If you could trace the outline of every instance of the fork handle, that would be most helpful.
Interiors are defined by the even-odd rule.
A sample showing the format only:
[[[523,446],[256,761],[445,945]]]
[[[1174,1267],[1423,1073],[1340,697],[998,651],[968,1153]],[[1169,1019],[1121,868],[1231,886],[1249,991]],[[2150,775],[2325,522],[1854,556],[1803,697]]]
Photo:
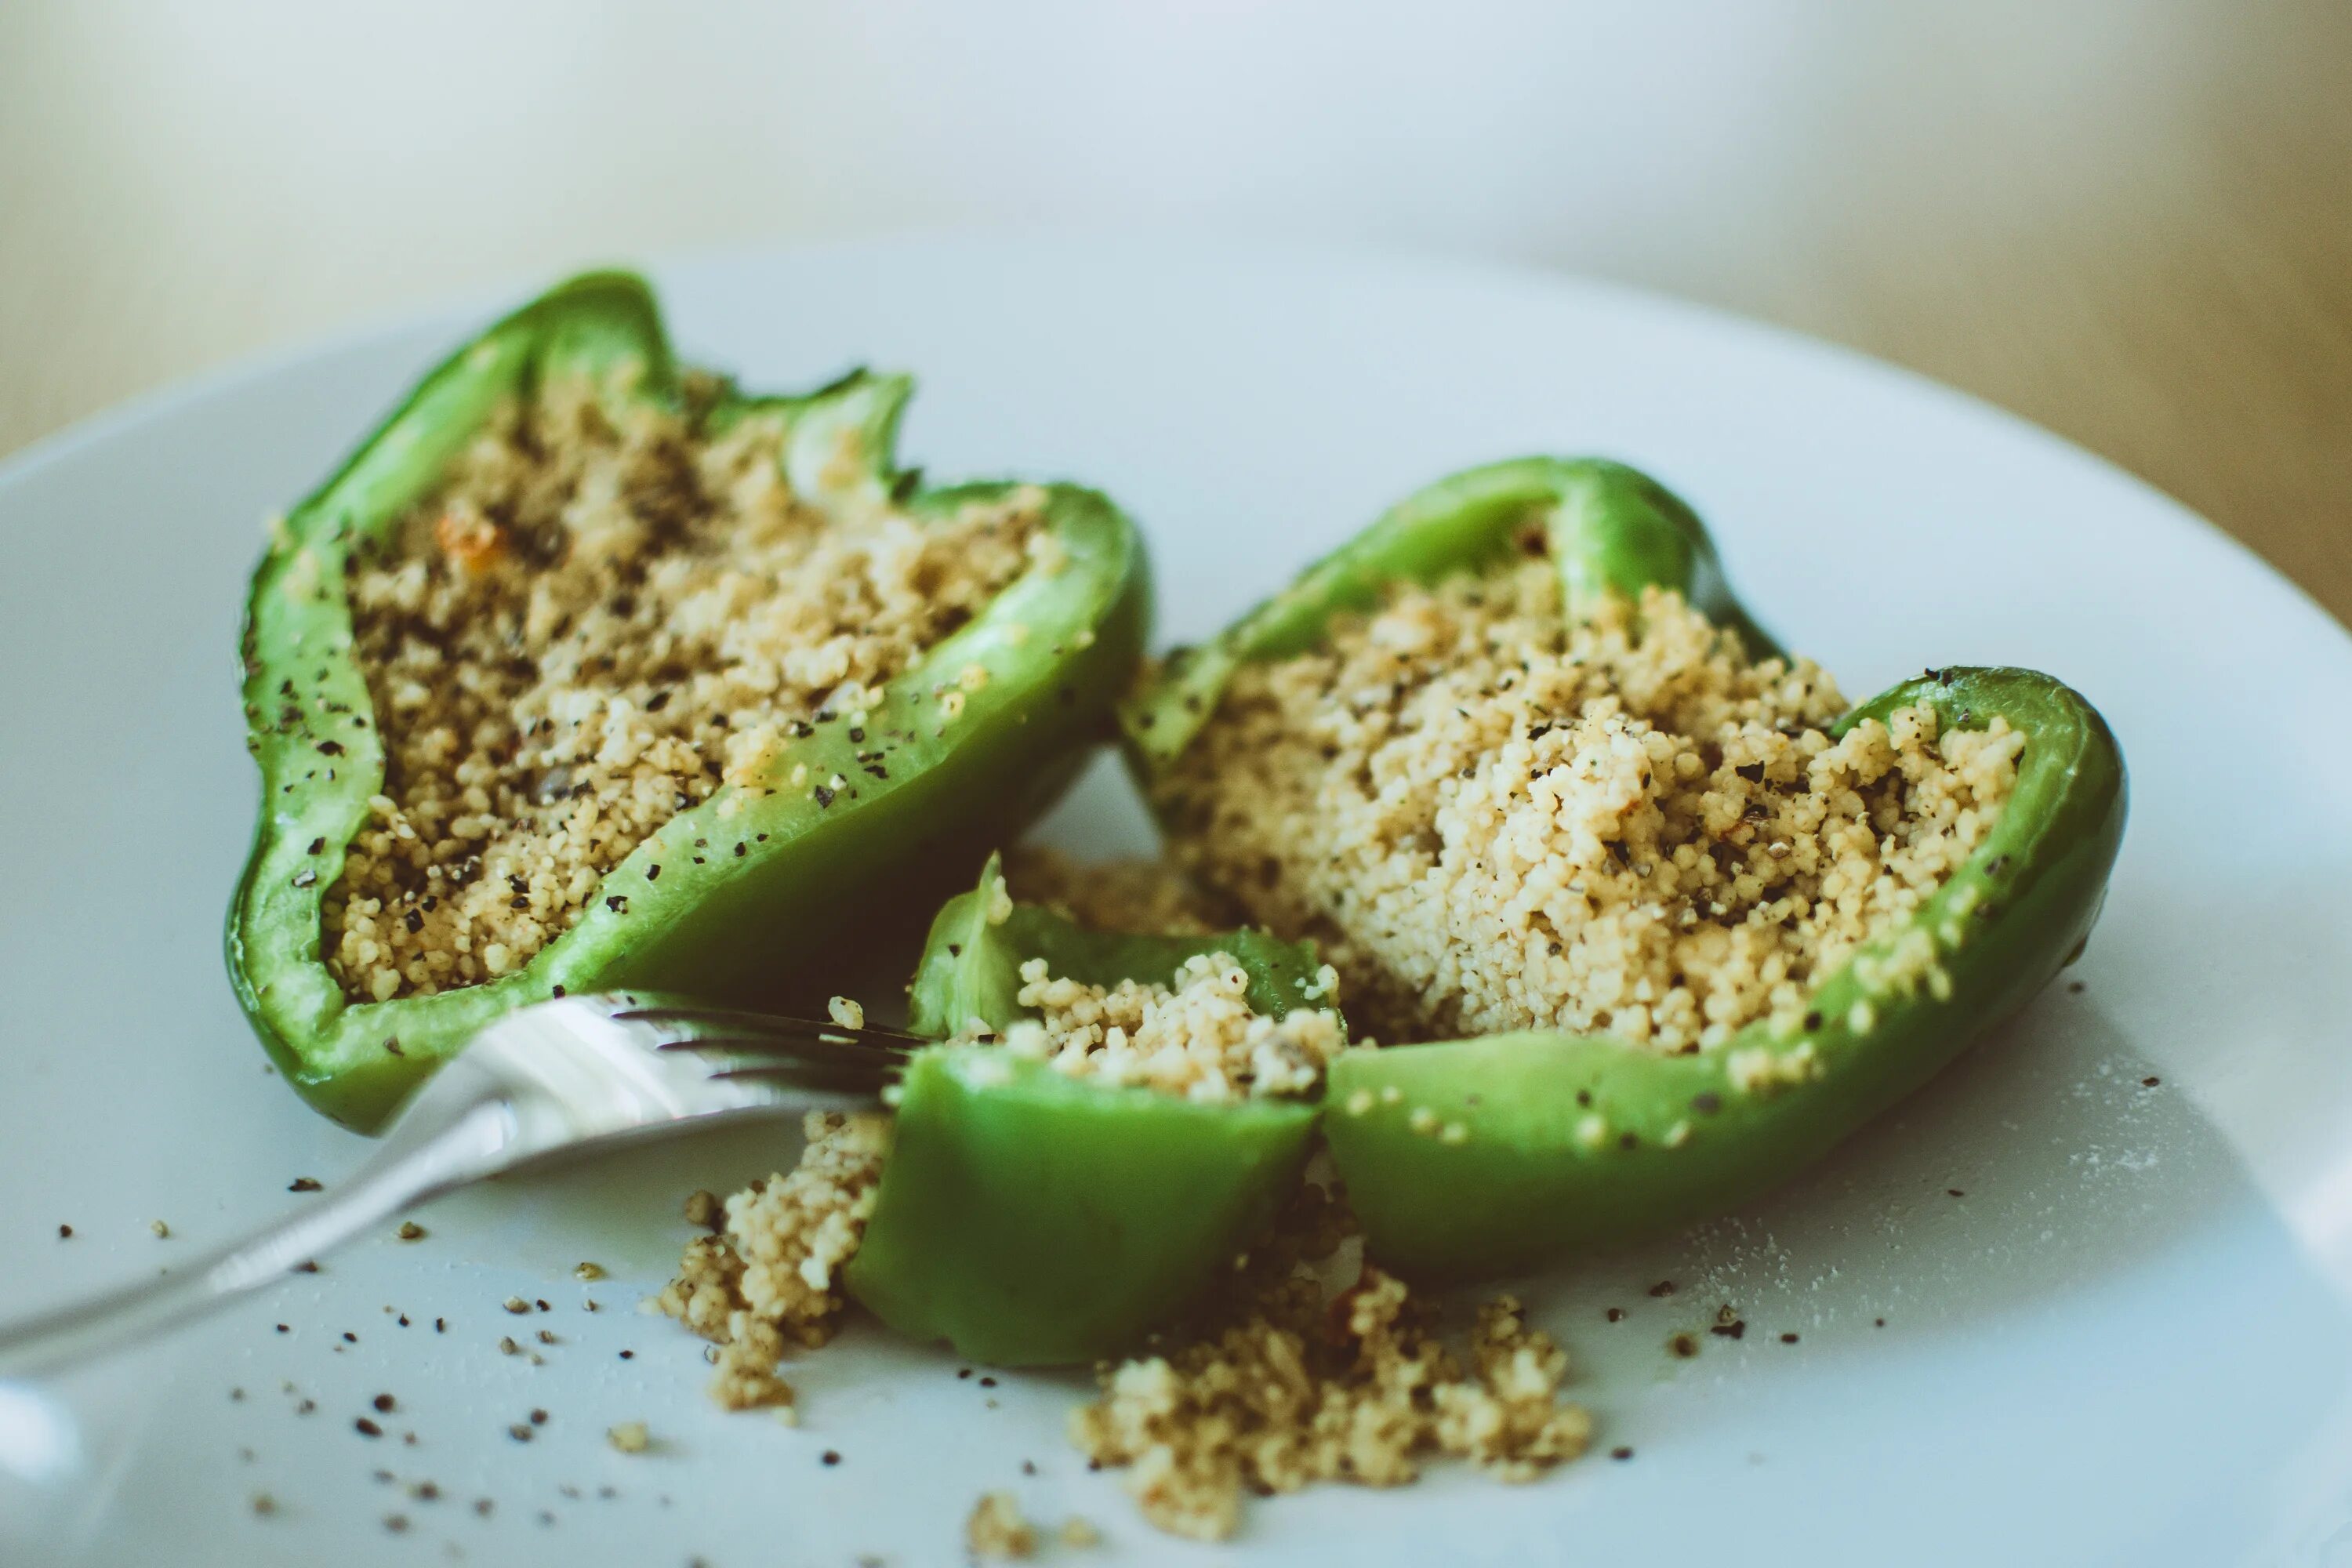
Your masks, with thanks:
[[[505,1163],[519,1136],[512,1108],[499,1098],[482,1097],[459,1105],[446,1118],[404,1118],[379,1151],[353,1176],[314,1202],[164,1277],[114,1289],[0,1327],[0,1381],[47,1373],[138,1343],[278,1281],[304,1264],[428,1196],[467,1181]]]

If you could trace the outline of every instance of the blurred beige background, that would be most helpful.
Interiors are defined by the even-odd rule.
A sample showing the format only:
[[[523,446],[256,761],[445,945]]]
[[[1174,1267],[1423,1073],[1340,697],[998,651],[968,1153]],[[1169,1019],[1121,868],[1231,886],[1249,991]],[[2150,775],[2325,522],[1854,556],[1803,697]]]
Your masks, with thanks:
[[[1979,393],[2116,459],[2223,523],[2348,620],[2352,612],[2352,6],[2331,0],[2002,0],[1894,6],[1876,0],[1743,0],[1635,6],[1531,0],[1421,6],[1239,0],[646,5],[0,0],[0,453],[136,391],[245,353],[487,285],[528,285],[576,264],[750,240],[979,224],[1108,224],[1341,238],[1534,261],[1656,287],[1839,339]]]

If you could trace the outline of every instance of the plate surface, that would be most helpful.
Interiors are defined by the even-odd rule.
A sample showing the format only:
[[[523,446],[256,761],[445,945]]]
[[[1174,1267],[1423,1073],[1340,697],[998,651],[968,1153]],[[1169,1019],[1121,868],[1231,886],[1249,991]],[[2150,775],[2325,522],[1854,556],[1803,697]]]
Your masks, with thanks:
[[[2076,684],[2111,718],[2134,768],[2134,816],[2105,918],[2081,966],[1927,1093],[1792,1188],[1663,1245],[1582,1260],[1524,1289],[1571,1352],[1601,1429],[1595,1454],[1533,1486],[1504,1489],[1447,1468],[1393,1494],[1333,1487],[1248,1508],[1238,1560],[1341,1548],[1359,1564],[1579,1561],[2213,1563],[2352,1561],[2352,1098],[2351,730],[2352,640],[2285,583],[2179,506],[2053,438],[1938,387],[1816,344],[1649,298],[1529,274],[1302,250],[1035,238],[864,244],[718,258],[657,273],[685,352],[764,387],[813,384],[861,361],[919,374],[903,451],[938,475],[1073,476],[1103,486],[1142,520],[1157,555],[1163,635],[1204,635],[1407,490],[1454,467],[1528,451],[1605,452],[1650,468],[1695,501],[1759,616],[1863,695],[1930,663],[2032,664]],[[698,1342],[633,1310],[675,1259],[688,1189],[733,1186],[793,1157],[782,1128],[734,1131],[458,1197],[424,1214],[425,1240],[367,1240],[264,1300],[79,1381],[95,1476],[61,1498],[0,1504],[0,1557],[11,1562],[376,1564],[448,1560],[740,1564],[959,1561],[961,1519],[982,1489],[1012,1488],[1035,1520],[1089,1519],[1118,1562],[1209,1561],[1140,1524],[1111,1476],[1089,1475],[1060,1435],[1084,1375],[959,1379],[956,1362],[859,1325],[799,1367],[803,1426],[722,1415],[703,1400]],[[232,668],[236,612],[266,515],[307,489],[421,369],[497,306],[488,303],[152,398],[0,467],[0,1315],[161,1267],[277,1209],[296,1176],[334,1179],[363,1152],[268,1076],[222,980],[217,928],[254,810]],[[1080,851],[1138,849],[1143,828],[1114,770],[1098,766],[1048,827]],[[1750,1328],[1676,1363],[1664,1342],[1729,1302]],[[605,1427],[641,1418],[657,1438],[647,1456],[614,1453]],[[389,1393],[381,1438],[353,1426]]]

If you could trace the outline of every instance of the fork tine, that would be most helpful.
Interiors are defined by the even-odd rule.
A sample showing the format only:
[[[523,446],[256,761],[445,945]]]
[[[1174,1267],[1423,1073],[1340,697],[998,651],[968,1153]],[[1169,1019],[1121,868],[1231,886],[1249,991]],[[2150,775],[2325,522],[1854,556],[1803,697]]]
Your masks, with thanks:
[[[770,1041],[753,1043],[751,1048],[689,1041],[664,1049],[694,1055],[714,1078],[762,1077],[777,1081],[877,1086],[896,1077],[905,1067],[906,1057],[898,1053],[837,1046],[797,1046]]]
[[[907,1053],[898,1049],[780,1032],[763,1037],[733,1036],[665,1039],[657,1047],[663,1054],[692,1055],[714,1079],[748,1079],[816,1090],[874,1093],[896,1078],[907,1060]]]
[[[724,1041],[755,1048],[774,1041],[814,1041],[898,1055],[938,1042],[901,1031],[866,1026],[852,1028],[835,1023],[744,1011],[667,1003],[622,1008],[612,1015],[615,1019],[714,1032],[687,1035],[665,1043],[665,1048],[698,1048],[707,1042]]]
[[[901,1067],[898,1062],[875,1060],[850,1066],[753,1058],[712,1071],[713,1079],[772,1083],[806,1090],[846,1092],[873,1095],[897,1079]]]
[[[756,1034],[723,1034],[702,1036],[681,1036],[662,1040],[657,1048],[666,1051],[801,1058],[838,1058],[867,1062],[898,1062],[912,1054],[919,1041],[903,1045],[891,1038],[860,1037],[841,1030],[810,1028],[804,1030],[787,1028]]]

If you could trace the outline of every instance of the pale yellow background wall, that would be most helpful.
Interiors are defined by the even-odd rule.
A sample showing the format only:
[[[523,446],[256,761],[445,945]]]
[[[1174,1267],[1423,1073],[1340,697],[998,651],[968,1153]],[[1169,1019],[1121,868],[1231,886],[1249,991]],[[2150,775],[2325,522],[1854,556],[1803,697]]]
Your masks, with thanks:
[[[0,452],[131,393],[243,353],[480,286],[535,280],[579,263],[738,241],[980,223],[1093,222],[1353,238],[1538,261],[1652,285],[1827,334],[1958,383],[2114,457],[2236,531],[2347,618],[2352,604],[2352,5],[2284,0],[1722,0],[1716,4],[1145,4],[876,0],[840,5],[323,4],[0,0]]]

